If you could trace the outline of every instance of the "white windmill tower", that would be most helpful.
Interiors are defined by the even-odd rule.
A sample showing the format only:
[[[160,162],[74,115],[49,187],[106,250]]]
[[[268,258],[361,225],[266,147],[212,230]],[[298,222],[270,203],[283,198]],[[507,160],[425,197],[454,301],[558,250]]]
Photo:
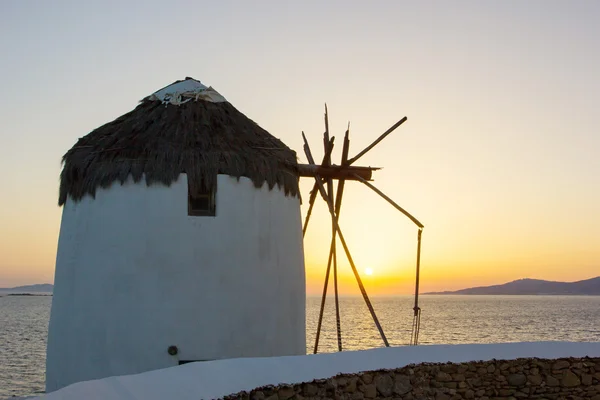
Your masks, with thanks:
[[[63,157],[59,204],[63,206],[47,352],[47,392],[75,382],[116,375],[131,374],[192,361],[238,357],[294,355],[305,354],[305,278],[296,153],[237,110],[215,90],[187,77],[148,96],[132,111],[82,137]]]

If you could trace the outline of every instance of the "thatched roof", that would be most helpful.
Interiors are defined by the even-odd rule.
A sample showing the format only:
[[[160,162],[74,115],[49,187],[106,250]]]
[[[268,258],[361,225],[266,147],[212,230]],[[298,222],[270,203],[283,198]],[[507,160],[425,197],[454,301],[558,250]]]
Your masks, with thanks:
[[[76,202],[87,194],[94,196],[98,187],[107,188],[117,180],[121,185],[131,176],[136,183],[144,177],[147,185],[158,183],[169,186],[182,173],[186,173],[192,191],[200,192],[202,188],[210,189],[216,182],[216,174],[225,174],[237,177],[248,177],[260,188],[266,181],[271,189],[276,185],[284,189],[286,195],[298,195],[297,154],[239,111],[228,102],[203,100],[201,96],[185,94],[178,99],[186,98],[184,102],[162,101],[155,96],[148,96],[132,111],[94,130],[82,138],[64,155],[60,186],[59,205],[63,205],[69,197]],[[207,88],[218,95],[212,88]]]

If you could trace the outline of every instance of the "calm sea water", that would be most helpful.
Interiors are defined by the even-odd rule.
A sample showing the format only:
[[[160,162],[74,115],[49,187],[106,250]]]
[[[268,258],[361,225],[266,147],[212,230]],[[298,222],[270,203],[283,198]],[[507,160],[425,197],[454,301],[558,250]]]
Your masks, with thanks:
[[[600,341],[600,297],[542,296],[423,296],[421,301],[422,313],[420,344],[444,343],[448,344],[509,342],[514,341]],[[45,354],[48,319],[52,297],[24,297],[8,296],[0,298],[0,399],[12,396],[23,396],[42,393],[44,388]],[[343,346],[347,351],[384,346],[362,298],[349,297],[340,299]],[[388,298],[373,298],[372,302],[391,345],[397,346],[409,343],[412,320],[412,296]],[[329,352],[337,349],[333,300],[326,303],[326,309],[320,343],[320,351]],[[307,351],[312,353],[320,304],[320,298],[309,298],[307,302]]]

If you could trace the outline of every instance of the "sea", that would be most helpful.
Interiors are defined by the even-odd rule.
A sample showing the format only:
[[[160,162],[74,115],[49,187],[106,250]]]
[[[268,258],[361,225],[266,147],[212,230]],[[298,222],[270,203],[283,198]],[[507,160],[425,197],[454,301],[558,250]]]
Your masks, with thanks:
[[[420,297],[421,314],[420,345],[443,344],[488,343],[527,341],[600,341],[600,296],[491,296],[425,295]],[[0,300],[0,399],[16,396],[40,395],[44,392],[46,342],[48,322],[52,296],[2,296]],[[340,307],[342,344],[344,350],[358,350],[385,346],[362,297],[341,297],[339,303]],[[370,299],[391,347],[407,345],[410,341],[413,318],[413,296],[375,297]],[[323,352],[337,351],[337,333],[333,299],[327,299],[318,351]],[[321,299],[317,297],[308,297],[307,302],[307,353],[313,353]]]

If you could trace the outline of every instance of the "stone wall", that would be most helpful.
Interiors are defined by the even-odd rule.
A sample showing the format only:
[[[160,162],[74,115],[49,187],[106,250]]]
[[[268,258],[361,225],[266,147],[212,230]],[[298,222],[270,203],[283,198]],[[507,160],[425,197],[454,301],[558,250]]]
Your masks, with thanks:
[[[224,397],[225,400],[241,399],[248,400],[295,400],[310,399],[314,400],[329,399],[337,400],[346,399],[356,400],[367,399],[392,399],[415,400],[420,399],[447,400],[477,399],[484,400],[535,399],[583,399],[600,400],[600,358],[574,358],[550,360],[532,358],[503,361],[497,360],[481,362],[411,365],[393,370],[384,370],[364,372],[359,374],[341,375],[326,379],[305,383],[264,387]]]

